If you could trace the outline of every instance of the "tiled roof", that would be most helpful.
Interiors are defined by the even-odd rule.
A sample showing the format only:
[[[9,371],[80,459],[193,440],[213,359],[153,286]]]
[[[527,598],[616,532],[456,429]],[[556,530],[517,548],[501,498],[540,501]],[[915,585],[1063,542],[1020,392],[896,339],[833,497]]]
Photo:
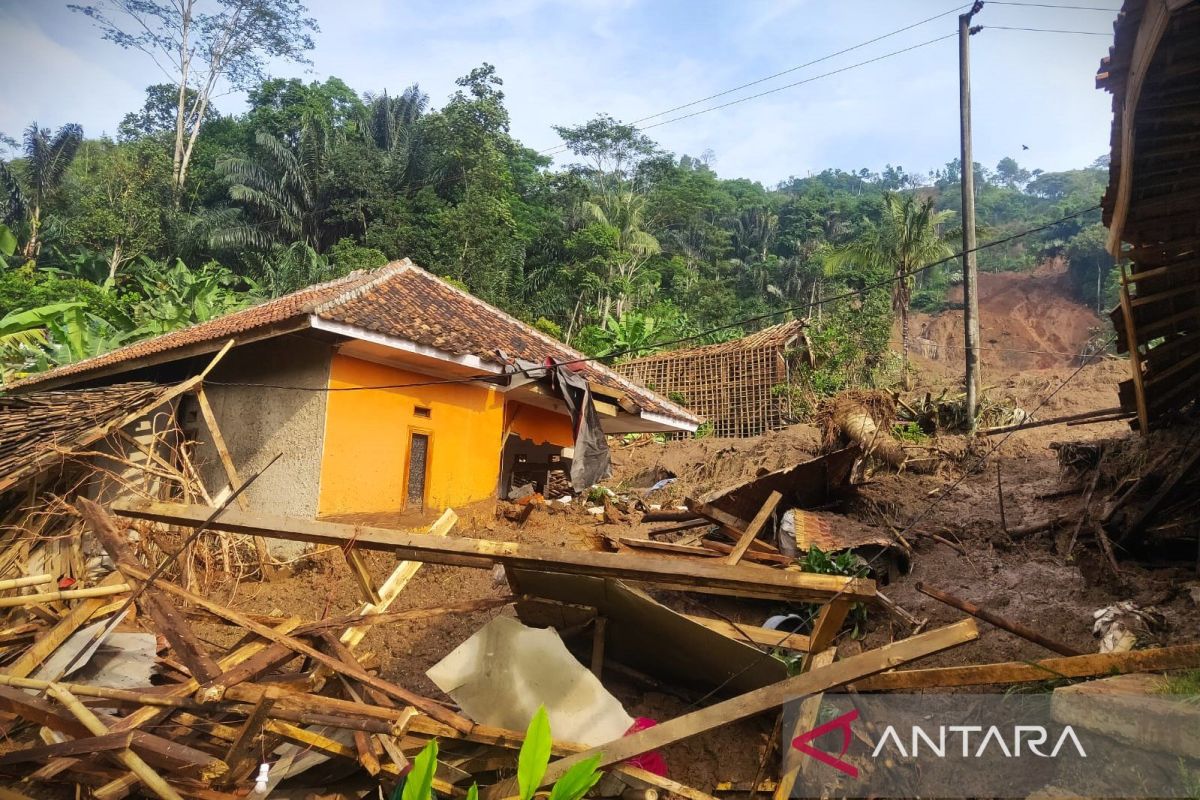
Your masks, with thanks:
[[[42,392],[0,397],[0,489],[5,489],[22,479],[35,474],[63,456],[63,452],[89,444],[104,435],[108,426],[121,420],[134,411],[157,404],[159,398],[172,387],[152,383],[140,382],[119,384],[101,388]]]
[[[496,350],[510,357],[540,363],[548,356],[560,362],[586,359],[584,355],[462,290],[456,288],[405,260],[384,268],[392,271],[324,303],[314,312],[322,319],[351,325],[375,332],[399,337],[457,355],[472,355],[497,364]],[[700,422],[695,415],[640,386],[596,361],[583,361],[580,371],[591,381],[627,395],[642,410],[692,422]]]
[[[35,386],[64,376],[79,375],[81,380],[87,379],[87,375],[102,368],[137,360],[185,346],[225,340],[273,324],[305,316],[319,304],[356,288],[374,277],[374,272],[358,271],[337,280],[305,288],[287,295],[228,314],[221,317],[137,342],[109,352],[34,375],[6,386],[5,389],[22,389]],[[130,370],[138,365],[130,363]]]
[[[9,388],[32,387],[56,377],[78,375],[82,381],[94,370],[127,362],[132,370],[139,358],[194,344],[218,341],[289,320],[304,322],[309,315],[433,347],[454,355],[470,355],[498,364],[497,349],[509,357],[540,363],[548,356],[558,361],[573,361],[587,357],[481,300],[446,283],[405,259],[371,272],[359,272],[203,323],[130,345],[122,349],[34,376]],[[596,362],[585,361],[580,370],[592,382],[624,394],[642,410],[697,424],[698,417]]]

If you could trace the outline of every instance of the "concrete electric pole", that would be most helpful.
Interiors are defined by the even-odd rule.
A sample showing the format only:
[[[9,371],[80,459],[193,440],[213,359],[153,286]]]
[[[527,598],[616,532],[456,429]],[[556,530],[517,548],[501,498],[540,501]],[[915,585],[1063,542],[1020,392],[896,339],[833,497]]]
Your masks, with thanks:
[[[970,36],[981,29],[970,27],[971,20],[982,8],[984,3],[977,0],[969,12],[959,16],[960,104],[960,130],[961,146],[960,169],[962,201],[962,235],[964,300],[966,411],[972,430],[975,425],[980,380],[979,373],[978,271],[975,251],[976,243],[974,183],[972,147],[969,48]]]

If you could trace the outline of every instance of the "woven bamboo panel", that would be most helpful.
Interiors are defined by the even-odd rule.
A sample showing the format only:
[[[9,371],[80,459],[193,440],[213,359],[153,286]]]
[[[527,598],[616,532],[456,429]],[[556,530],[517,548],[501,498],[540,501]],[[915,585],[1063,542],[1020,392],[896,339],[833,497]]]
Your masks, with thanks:
[[[660,356],[615,366],[617,371],[701,415],[712,425],[712,434],[719,437],[753,437],[782,426],[781,406],[773,394],[773,388],[787,379],[782,347],[769,346],[715,352],[690,351],[673,358]]]

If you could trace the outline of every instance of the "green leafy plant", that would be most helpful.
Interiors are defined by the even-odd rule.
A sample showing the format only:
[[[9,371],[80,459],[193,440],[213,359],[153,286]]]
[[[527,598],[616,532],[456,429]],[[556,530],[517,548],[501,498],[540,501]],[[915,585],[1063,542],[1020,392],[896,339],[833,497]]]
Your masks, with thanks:
[[[407,774],[402,789],[398,784],[397,789],[401,791],[398,798],[394,790],[392,800],[429,800],[433,795],[433,782],[437,765],[438,744],[436,739],[429,742],[417,757],[413,759],[410,770]]]
[[[902,441],[919,444],[923,443],[929,440],[929,436],[922,431],[917,422],[907,422],[893,425],[893,433],[894,437]]]
[[[838,552],[827,552],[811,545],[807,552],[797,558],[796,563],[803,571],[831,575],[850,577],[867,577],[870,567],[865,560],[850,550]],[[852,606],[848,619],[853,627],[851,636],[858,637],[867,618],[867,609],[865,604],[857,603]],[[812,607],[815,619],[816,607]]]
[[[553,743],[548,716],[544,706],[539,706],[529,724],[518,757],[517,777],[520,800],[533,800],[547,770]],[[390,795],[390,800],[432,800],[438,750],[436,740],[432,740],[412,762],[412,768],[403,781],[397,785]],[[598,769],[601,753],[574,765],[555,782],[549,794],[549,800],[581,800],[603,776]],[[479,800],[478,786],[472,783],[465,800]]]

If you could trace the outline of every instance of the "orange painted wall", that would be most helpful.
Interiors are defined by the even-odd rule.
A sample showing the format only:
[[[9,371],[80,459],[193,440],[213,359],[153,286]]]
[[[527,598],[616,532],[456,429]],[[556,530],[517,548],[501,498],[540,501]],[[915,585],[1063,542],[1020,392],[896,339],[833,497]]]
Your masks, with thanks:
[[[573,447],[573,427],[569,417],[549,410],[510,400],[507,405],[507,421],[506,426],[510,433],[538,444],[552,444],[562,447]]]
[[[318,514],[403,511],[406,497],[406,468],[411,428],[431,435],[426,489],[426,510],[458,506],[492,496],[497,488],[504,417],[504,398],[493,389],[470,384],[449,384],[398,389],[330,392],[328,397]],[[431,380],[428,376],[336,354],[332,355],[329,388],[413,383]],[[430,418],[414,417],[414,407],[430,408]]]

